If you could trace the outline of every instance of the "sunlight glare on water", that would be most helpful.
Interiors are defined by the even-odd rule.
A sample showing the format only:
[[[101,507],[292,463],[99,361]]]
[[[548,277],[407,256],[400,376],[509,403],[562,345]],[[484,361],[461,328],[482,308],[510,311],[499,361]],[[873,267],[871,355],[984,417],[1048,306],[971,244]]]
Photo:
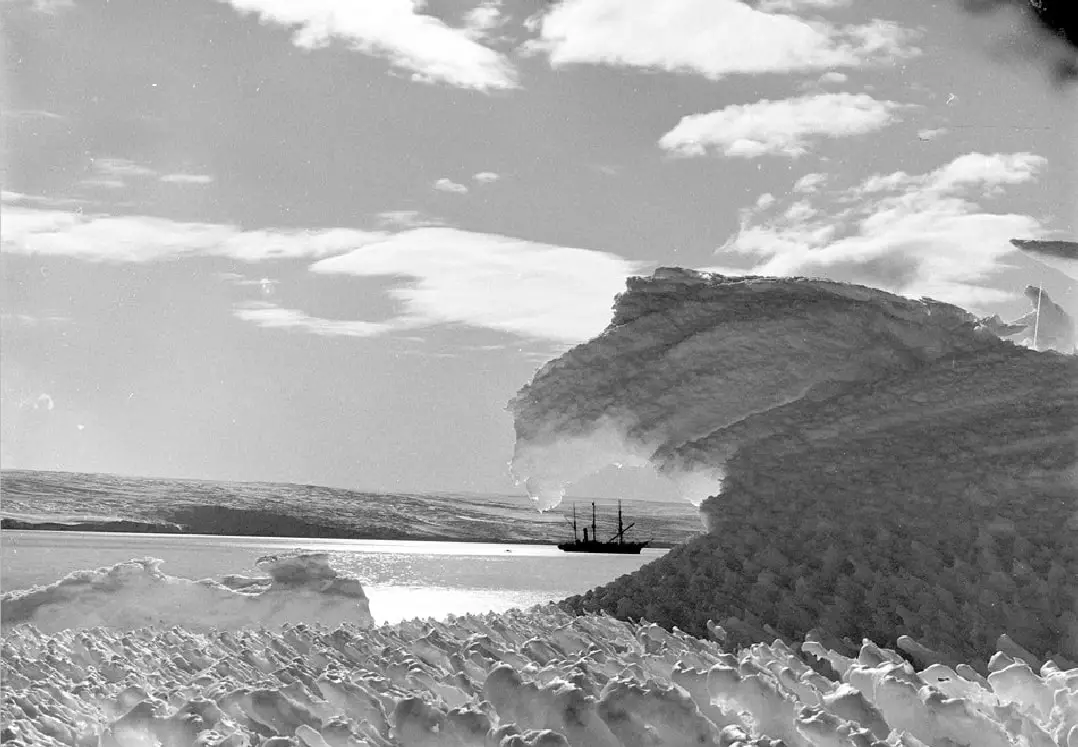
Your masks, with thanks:
[[[49,584],[74,571],[92,569],[146,556],[164,559],[163,572],[189,579],[217,578],[227,574],[259,575],[254,563],[262,556],[299,549],[328,553],[336,570],[359,577],[370,599],[371,611],[377,622],[504,610],[556,600],[605,584],[663,555],[666,550],[646,550],[639,556],[565,554],[552,546],[408,541],[291,539],[75,532],[5,531],[0,544],[3,572],[0,582],[4,591]]]

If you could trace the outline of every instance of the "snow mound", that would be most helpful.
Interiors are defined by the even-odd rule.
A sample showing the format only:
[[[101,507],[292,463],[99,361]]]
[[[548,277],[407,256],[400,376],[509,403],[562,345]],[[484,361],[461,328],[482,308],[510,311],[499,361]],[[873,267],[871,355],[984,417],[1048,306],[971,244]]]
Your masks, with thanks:
[[[256,564],[268,577],[228,576],[220,580],[195,581],[169,576],[160,570],[161,559],[143,558],[93,570],[76,572],[48,586],[8,592],[0,596],[0,620],[4,628],[27,622],[46,632],[99,625],[127,629],[153,625],[180,625],[195,630],[238,627],[255,624],[278,625],[282,623],[317,620],[329,625],[347,622],[362,626],[373,625],[368,600],[358,579],[339,575],[329,564],[329,555],[318,553],[296,553],[264,557]]]
[[[796,649],[779,642],[754,644],[733,655],[716,642],[644,623],[626,623],[607,616],[572,616],[552,605],[498,615],[472,616],[362,629],[355,626],[285,625],[274,630],[202,631],[180,628],[66,630],[49,635],[23,625],[4,637],[0,664],[4,744],[43,745],[295,745],[306,747],[678,747],[693,745],[800,747],[919,747],[923,745],[997,747],[1072,747],[1078,743],[1078,669],[1065,670],[1050,660],[1034,670],[1028,661],[1000,653],[990,663],[988,677],[977,675],[968,665],[920,667],[866,640],[855,657],[847,657],[811,639]]]

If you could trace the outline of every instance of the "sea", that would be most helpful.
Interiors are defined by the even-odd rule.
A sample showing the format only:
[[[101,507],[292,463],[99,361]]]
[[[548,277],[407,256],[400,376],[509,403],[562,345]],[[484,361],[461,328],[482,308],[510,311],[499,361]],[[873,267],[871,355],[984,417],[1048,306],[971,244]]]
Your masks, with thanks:
[[[190,579],[219,578],[227,574],[262,575],[254,565],[260,557],[295,550],[328,553],[334,568],[360,579],[370,601],[370,609],[376,623],[392,623],[407,619],[505,611],[512,608],[524,608],[578,594],[632,572],[666,554],[666,549],[644,549],[640,556],[565,553],[550,545],[513,545],[455,542],[262,538],[193,535],[84,532],[8,531],[0,532],[0,591],[5,592],[53,583],[71,572],[109,566],[134,558],[153,557],[164,561],[160,570],[170,575]]]

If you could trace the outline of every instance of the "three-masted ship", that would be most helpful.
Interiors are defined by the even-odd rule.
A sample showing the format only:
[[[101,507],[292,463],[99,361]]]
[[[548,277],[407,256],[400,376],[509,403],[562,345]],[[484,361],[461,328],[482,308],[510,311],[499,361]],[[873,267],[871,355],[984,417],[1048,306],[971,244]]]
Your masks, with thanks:
[[[590,531],[586,526],[583,530],[583,540],[579,538],[576,515],[575,503],[573,509],[573,526],[574,538],[572,542],[557,544],[558,549],[568,552],[602,553],[619,554],[639,554],[643,548],[648,545],[650,541],[635,542],[625,540],[625,533],[635,525],[624,526],[623,521],[621,501],[618,501],[618,531],[609,541],[598,540],[595,503],[592,503],[592,515]]]

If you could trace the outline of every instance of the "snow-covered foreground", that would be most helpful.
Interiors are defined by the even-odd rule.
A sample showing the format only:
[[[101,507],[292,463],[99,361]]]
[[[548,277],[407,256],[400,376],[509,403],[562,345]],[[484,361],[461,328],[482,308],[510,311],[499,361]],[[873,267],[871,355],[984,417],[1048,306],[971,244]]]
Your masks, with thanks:
[[[1022,660],[998,653],[982,676],[971,667],[935,664],[919,671],[895,653],[865,642],[857,658],[847,658],[809,640],[796,650],[778,641],[726,653],[718,643],[648,624],[625,623],[608,616],[573,616],[552,605],[502,614],[410,622],[374,628],[317,621],[266,628],[70,628],[47,634],[25,624],[6,631],[2,649],[3,739],[4,744],[133,745],[285,745],[349,747],[390,745],[640,747],[686,745],[891,746],[1075,747],[1078,743],[1078,668],[1063,672],[1051,661],[1034,671]]]

